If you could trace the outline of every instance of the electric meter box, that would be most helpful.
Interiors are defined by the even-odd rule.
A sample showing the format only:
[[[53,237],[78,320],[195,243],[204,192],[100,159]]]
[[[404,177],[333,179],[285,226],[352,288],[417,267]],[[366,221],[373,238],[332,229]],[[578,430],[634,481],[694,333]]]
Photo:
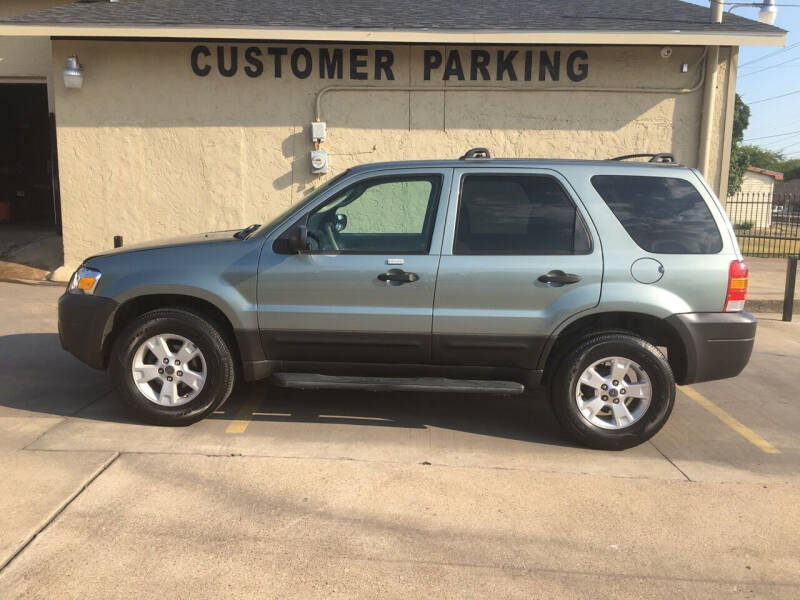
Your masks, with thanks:
[[[311,164],[311,170],[312,174],[327,174],[329,170],[327,151],[315,150],[310,152]]]

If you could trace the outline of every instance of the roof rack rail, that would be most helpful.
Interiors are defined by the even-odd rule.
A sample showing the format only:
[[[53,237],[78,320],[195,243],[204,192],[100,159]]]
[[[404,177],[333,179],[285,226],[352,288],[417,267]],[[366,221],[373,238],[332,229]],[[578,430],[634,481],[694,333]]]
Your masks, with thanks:
[[[491,159],[491,153],[487,148],[483,147],[477,147],[468,150],[465,154],[460,157],[459,156],[459,160],[487,159]]]
[[[641,154],[635,154],[625,155],[607,159],[607,161],[623,161],[636,158],[650,158],[649,163],[661,163],[676,164],[675,156],[671,153],[643,153]]]

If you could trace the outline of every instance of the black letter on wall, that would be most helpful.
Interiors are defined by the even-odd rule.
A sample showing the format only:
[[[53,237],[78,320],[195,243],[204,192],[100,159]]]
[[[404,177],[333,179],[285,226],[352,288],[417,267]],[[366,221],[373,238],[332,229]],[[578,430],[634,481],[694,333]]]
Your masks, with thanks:
[[[529,50],[525,52],[524,73],[524,81],[531,81],[532,77],[532,70],[533,52]]]
[[[424,50],[424,80],[430,80],[431,69],[438,69],[442,63],[442,56],[440,52],[436,50]]]
[[[460,80],[464,80],[465,78],[459,54],[457,50],[451,50],[448,55],[448,58],[445,66],[445,70],[443,76],[443,80],[449,80],[451,76],[456,76]]]
[[[501,81],[505,78],[503,74],[507,72],[511,81],[516,81],[517,78],[513,64],[514,59],[518,53],[517,51],[510,51],[506,56],[505,51],[499,50],[498,53],[497,76],[497,81]]]
[[[477,80],[477,75],[480,70],[482,80],[490,80],[490,75],[487,67],[490,60],[489,52],[484,50],[472,50],[471,57],[470,80]]]
[[[296,48],[291,55],[291,69],[293,73],[297,78],[304,79],[308,77],[312,70],[312,62],[311,53],[305,48]],[[299,69],[299,61],[300,57],[304,57],[304,69]]]
[[[258,47],[248,47],[245,52],[245,59],[249,64],[244,69],[245,73],[250,77],[254,78],[260,76],[263,72],[263,63],[259,57],[263,55],[261,51]]]
[[[363,80],[367,79],[367,73],[358,70],[367,67],[367,62],[366,58],[369,52],[365,49],[354,49],[350,51],[350,79],[359,80]]]
[[[394,75],[391,68],[394,60],[393,52],[389,50],[375,50],[375,61],[374,76],[375,80],[381,80],[381,70],[385,74],[387,80],[395,80]]]
[[[560,51],[554,51],[554,60],[552,61],[546,51],[541,51],[540,56],[539,81],[545,81],[546,72],[549,72],[552,81],[559,81],[560,61]]]
[[[321,48],[319,52],[320,68],[320,78],[339,79],[343,79],[343,50],[339,48],[333,49],[332,58],[328,48]]]
[[[574,64],[576,60],[588,61],[588,55],[585,51],[579,50],[570,54],[567,63],[567,73],[570,80],[574,82],[578,82],[584,80],[588,75],[588,62],[584,62],[578,65]]]
[[[282,74],[282,56],[286,55],[288,52],[287,48],[268,48],[268,54],[274,56],[274,74],[276,78],[281,78]]]
[[[191,56],[191,68],[196,75],[203,77],[208,75],[212,68],[207,64],[202,67],[199,66],[198,58],[201,54],[207,57],[211,55],[211,51],[205,46],[200,45],[195,47],[192,51]]]
[[[222,45],[217,47],[218,63],[218,68],[220,73],[225,77],[231,77],[236,74],[238,67],[238,46],[230,46],[230,67],[226,69],[225,62],[225,49]]]

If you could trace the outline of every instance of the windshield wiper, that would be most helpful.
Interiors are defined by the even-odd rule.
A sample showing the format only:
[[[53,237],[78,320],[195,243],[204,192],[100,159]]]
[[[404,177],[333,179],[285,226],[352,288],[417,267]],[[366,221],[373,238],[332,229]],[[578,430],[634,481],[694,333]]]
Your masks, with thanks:
[[[260,227],[260,224],[253,224],[234,234],[234,237],[238,239],[245,239],[253,232]]]

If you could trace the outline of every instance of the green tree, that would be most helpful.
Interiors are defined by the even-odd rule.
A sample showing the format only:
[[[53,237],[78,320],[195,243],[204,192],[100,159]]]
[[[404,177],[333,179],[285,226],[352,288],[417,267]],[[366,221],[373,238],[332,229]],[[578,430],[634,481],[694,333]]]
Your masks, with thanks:
[[[728,185],[728,195],[736,194],[741,188],[745,171],[749,165],[750,158],[747,152],[741,144],[745,130],[749,124],[750,114],[750,108],[744,103],[739,94],[736,94],[734,111],[732,141]]]
[[[782,163],[779,172],[783,172],[785,180],[787,181],[795,179],[800,179],[800,159],[790,159]]]
[[[753,145],[744,145],[739,147],[743,153],[747,155],[749,163],[747,166],[751,166],[769,170],[782,172],[782,168],[786,165],[787,161],[784,155],[778,151],[771,150]]]

